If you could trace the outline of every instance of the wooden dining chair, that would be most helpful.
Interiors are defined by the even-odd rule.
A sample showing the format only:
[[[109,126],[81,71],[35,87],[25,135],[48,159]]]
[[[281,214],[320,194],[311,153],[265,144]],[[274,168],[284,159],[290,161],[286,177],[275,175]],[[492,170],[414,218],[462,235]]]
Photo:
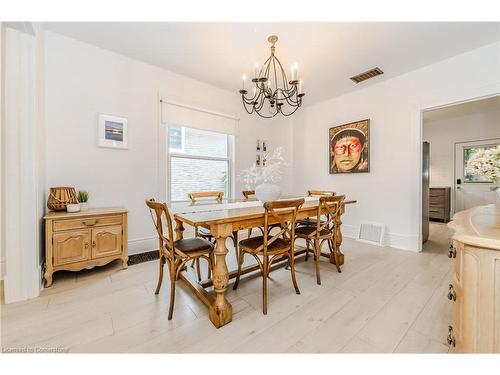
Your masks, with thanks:
[[[255,195],[255,190],[246,190],[242,191],[242,193],[243,197],[244,195],[245,200],[251,199],[253,195],[254,197]],[[253,228],[249,228],[248,231],[248,237],[246,238],[250,238],[253,230]],[[270,230],[276,227],[279,227],[279,224],[274,224],[269,227]],[[262,227],[258,227],[258,228],[262,234],[264,233],[264,229]]]
[[[316,270],[317,284],[321,286],[320,272],[319,265],[321,254],[322,245],[327,241],[330,249],[331,254],[334,258],[338,272],[341,272],[337,255],[337,251],[335,237],[335,222],[340,212],[342,203],[345,198],[344,194],[340,196],[323,196],[319,198],[315,225],[303,226],[298,226],[295,230],[295,234],[297,238],[303,238],[306,242],[306,262],[308,258],[311,242],[313,246],[314,259],[316,263]],[[325,220],[320,220],[321,215],[325,216]]]
[[[150,199],[145,201],[150,211],[151,216],[158,235],[159,243],[159,277],[155,293],[158,294],[161,288],[163,277],[163,271],[165,263],[168,263],[171,286],[170,295],[170,300],[168,316],[168,320],[172,320],[175,296],[175,285],[180,273],[185,267],[186,263],[191,260],[198,260],[202,258],[208,261],[208,278],[211,278],[211,273],[214,263],[214,256],[213,252],[214,246],[211,242],[201,238],[190,238],[175,241],[173,232],[172,221],[167,205],[164,203],[157,202],[153,199]]]
[[[224,193],[215,191],[213,192],[198,192],[188,193],[188,196],[192,204],[194,204],[202,200],[211,201],[215,200],[218,203],[222,203]],[[212,233],[208,228],[200,227],[195,227],[195,237],[199,237],[209,241],[215,245],[215,239]],[[236,259],[238,259],[238,236],[237,232],[233,232],[232,238],[236,254]],[[198,277],[198,281],[201,281],[199,258],[192,261],[191,267],[197,266],[196,267]]]
[[[263,236],[253,237],[240,241],[239,245],[240,249],[237,276],[233,289],[236,290],[240,280],[242,266],[245,254],[249,254],[255,258],[260,268],[263,282],[263,314],[267,314],[267,284],[270,268],[274,261],[286,257],[290,266],[292,282],[296,293],[300,294],[296,279],[295,271],[294,254],[295,224],[297,212],[300,207],[304,202],[303,198],[301,199],[285,200],[265,202],[263,206],[265,210],[264,223],[264,231]],[[272,236],[269,232],[271,223],[276,223],[280,225],[280,231]]]
[[[307,190],[307,196],[310,197],[334,196],[336,195],[336,193],[332,191],[318,190]],[[316,225],[316,218],[307,218],[296,221],[298,226],[305,225]]]

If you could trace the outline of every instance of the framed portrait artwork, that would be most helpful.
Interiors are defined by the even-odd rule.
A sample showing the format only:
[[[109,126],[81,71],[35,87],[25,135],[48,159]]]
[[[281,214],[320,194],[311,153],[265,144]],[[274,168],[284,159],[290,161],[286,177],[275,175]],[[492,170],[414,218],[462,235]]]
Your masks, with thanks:
[[[99,114],[98,137],[98,146],[103,147],[115,148],[122,149],[127,149],[128,145],[127,118],[125,118],[109,115]]]
[[[369,172],[369,142],[370,138],[369,129],[369,119],[368,119],[329,128],[329,170],[330,174],[345,173],[364,173]]]

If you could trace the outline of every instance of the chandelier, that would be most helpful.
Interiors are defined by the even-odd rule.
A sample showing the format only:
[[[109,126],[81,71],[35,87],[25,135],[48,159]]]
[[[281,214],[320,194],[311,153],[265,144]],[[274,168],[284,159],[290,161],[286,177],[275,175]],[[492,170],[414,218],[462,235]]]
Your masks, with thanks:
[[[255,64],[255,69],[254,78],[251,79],[251,94],[245,89],[246,75],[242,76],[242,89],[238,91],[241,94],[244,107],[248,114],[256,113],[260,116],[266,118],[271,118],[280,113],[285,116],[290,116],[301,106],[304,95],[302,81],[297,78],[298,66],[296,63],[291,66],[291,80],[288,81],[286,74],[279,59],[275,55],[275,45],[278,40],[278,36],[272,35],[267,38],[271,46],[271,55],[264,63],[260,69],[258,63]]]

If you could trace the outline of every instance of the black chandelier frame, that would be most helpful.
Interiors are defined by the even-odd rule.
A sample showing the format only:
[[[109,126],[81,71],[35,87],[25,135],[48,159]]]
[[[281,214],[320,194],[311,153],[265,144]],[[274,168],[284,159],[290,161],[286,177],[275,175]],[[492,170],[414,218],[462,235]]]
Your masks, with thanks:
[[[296,112],[298,108],[302,105],[302,99],[305,93],[299,91],[301,87],[301,81],[297,79],[288,81],[286,73],[281,63],[275,54],[275,47],[278,37],[273,35],[267,39],[271,44],[271,55],[264,63],[261,68],[257,77],[252,78],[253,88],[252,96],[247,96],[248,92],[244,87],[238,92],[241,94],[244,107],[247,113],[251,114],[255,113],[264,118],[272,118],[280,113],[285,116],[289,116]],[[269,114],[262,113],[267,102]]]

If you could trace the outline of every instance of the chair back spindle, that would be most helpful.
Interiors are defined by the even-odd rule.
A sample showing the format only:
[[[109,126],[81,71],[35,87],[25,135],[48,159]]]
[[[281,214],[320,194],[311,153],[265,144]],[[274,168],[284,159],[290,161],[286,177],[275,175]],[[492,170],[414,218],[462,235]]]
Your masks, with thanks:
[[[267,256],[267,250],[268,246],[281,237],[288,237],[292,242],[292,252],[293,250],[293,245],[295,234],[295,227],[296,217],[298,210],[304,202],[303,198],[299,199],[276,201],[272,201],[264,203],[265,214],[264,219],[263,243],[261,247],[265,256]],[[272,224],[278,224],[279,224],[280,231],[269,238]],[[269,221],[274,221],[271,225]]]

